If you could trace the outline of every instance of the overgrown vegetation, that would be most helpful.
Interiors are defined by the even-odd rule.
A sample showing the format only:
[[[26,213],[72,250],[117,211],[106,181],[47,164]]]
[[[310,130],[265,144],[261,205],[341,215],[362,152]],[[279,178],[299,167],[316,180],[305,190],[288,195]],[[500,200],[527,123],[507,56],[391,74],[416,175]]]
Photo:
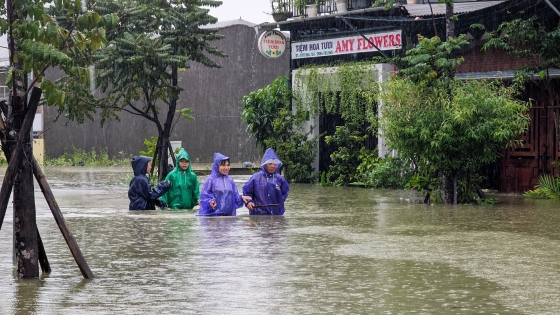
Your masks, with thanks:
[[[335,134],[331,136],[325,136],[325,142],[328,144],[332,144],[338,148],[338,149],[331,154],[331,164],[327,173],[327,177],[328,181],[332,181],[335,185],[342,185],[354,182],[359,181],[358,166],[362,163],[364,156],[371,152],[364,147],[364,142],[368,135],[361,134],[359,130],[354,130],[349,126],[337,126],[336,129]]]
[[[477,175],[481,168],[495,161],[503,148],[518,144],[517,136],[525,131],[529,123],[527,114],[528,104],[516,99],[520,88],[516,85],[506,86],[500,81],[481,81],[469,80],[461,81],[454,78],[454,72],[461,59],[451,57],[452,53],[466,44],[464,36],[443,42],[437,37],[430,39],[419,37],[419,44],[414,48],[406,52],[406,56],[396,61],[401,67],[398,76],[382,84],[382,92],[380,96],[384,105],[381,111],[380,125],[389,148],[396,150],[401,157],[411,160],[418,165],[422,175],[428,177],[427,183],[432,183],[431,178],[443,178],[447,203],[467,203],[473,201],[473,192],[477,191]],[[419,187],[429,193],[427,187]]]
[[[375,66],[373,62],[360,62],[358,63],[338,63],[329,68],[323,66],[309,65],[299,68],[295,78],[293,89],[296,102],[296,111],[304,110],[310,113],[310,118],[325,114],[339,115],[343,121],[342,125],[336,126],[334,134],[326,135],[320,140],[336,149],[330,156],[331,162],[322,182],[337,185],[346,185],[361,180],[356,168],[363,162],[362,158],[374,152],[365,147],[366,139],[377,136],[377,111],[376,100],[378,86],[375,79]]]
[[[110,158],[106,149],[101,149],[97,152],[93,147],[89,152],[85,150],[73,147],[72,152],[65,151],[60,157],[52,158],[46,156],[43,163],[47,166],[113,166],[117,165],[130,166],[131,156],[128,155],[121,151],[117,156]]]
[[[242,119],[247,125],[247,132],[256,138],[258,147],[263,151],[269,147],[273,148],[283,163],[283,173],[288,181],[303,182],[310,182],[314,180],[312,163],[317,151],[316,146],[317,137],[312,137],[313,127],[306,129],[304,124],[309,117],[309,112],[305,110],[292,111],[291,105],[292,95],[288,82],[288,77],[282,76],[277,78],[269,85],[251,93],[243,97],[242,103],[244,107],[242,114]]]
[[[536,199],[560,199],[560,177],[551,175],[544,175],[539,177],[538,182],[534,189],[526,192],[524,194],[525,197]]]
[[[524,58],[524,66],[516,71],[517,78],[526,81],[531,81],[544,90],[542,94],[552,109],[556,104],[557,89],[553,83],[551,75],[551,69],[556,69],[560,60],[558,49],[560,45],[560,25],[548,30],[536,15],[527,19],[516,19],[502,23],[496,31],[490,32],[491,38],[483,47],[484,50],[497,49],[517,58]],[[524,195],[531,198],[557,199],[559,195],[558,177],[544,174],[540,177],[534,190],[527,191]],[[558,110],[551,110],[552,119],[554,123],[556,142],[560,137],[560,116]],[[472,26],[484,29],[481,24]],[[557,168],[559,163],[552,162]],[[551,141],[546,144],[552,146]]]
[[[297,110],[307,110],[313,118],[323,113],[330,114],[340,114],[347,124],[350,123],[357,127],[374,121],[377,114],[376,101],[378,86],[374,76],[376,74],[374,62],[337,63],[330,68],[324,66],[308,65],[299,68],[294,80],[293,91]]]
[[[372,163],[367,160],[362,161],[362,165],[366,165],[371,169],[360,175],[363,180],[364,185],[368,187],[379,188],[404,189],[411,180],[416,171],[412,165],[410,160],[398,157],[389,157],[381,158],[377,157],[377,161]]]

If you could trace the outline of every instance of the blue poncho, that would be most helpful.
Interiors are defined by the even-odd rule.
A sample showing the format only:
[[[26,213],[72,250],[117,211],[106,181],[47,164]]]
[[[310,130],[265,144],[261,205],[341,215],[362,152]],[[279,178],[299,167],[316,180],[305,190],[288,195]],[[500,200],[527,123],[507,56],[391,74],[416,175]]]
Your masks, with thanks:
[[[268,148],[263,157],[261,163],[261,171],[253,175],[243,187],[243,195],[247,195],[251,197],[254,204],[258,206],[276,204],[278,204],[278,206],[257,207],[250,211],[250,215],[259,215],[263,214],[274,215],[283,215],[285,210],[284,203],[288,196],[290,190],[289,185],[285,178],[277,172],[282,166],[281,162],[278,158],[273,149]],[[268,173],[265,168],[266,163],[273,163],[278,165],[274,173]]]
[[[214,153],[214,161],[210,175],[204,182],[200,196],[200,207],[198,215],[203,216],[236,216],[236,209],[243,206],[243,201],[233,180],[227,175],[220,174],[219,169],[220,162],[229,158],[220,153]],[[213,210],[210,205],[211,200],[215,200],[217,204]]]
[[[144,156],[134,156],[131,162],[134,174],[129,186],[128,196],[130,201],[129,210],[155,210],[155,204],[158,198],[167,192],[169,188],[169,182],[164,182],[152,188],[146,175],[148,162],[152,160],[151,158]]]

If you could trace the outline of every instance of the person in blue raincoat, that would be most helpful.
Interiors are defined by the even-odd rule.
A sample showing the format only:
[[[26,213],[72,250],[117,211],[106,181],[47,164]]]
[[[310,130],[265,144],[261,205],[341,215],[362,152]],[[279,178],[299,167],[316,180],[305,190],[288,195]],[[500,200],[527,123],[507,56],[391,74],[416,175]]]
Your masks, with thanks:
[[[283,166],[280,160],[272,148],[268,148],[263,156],[261,163],[261,171],[254,174],[252,176],[243,187],[243,195],[251,198],[246,205],[249,210],[250,215],[283,215],[285,211],[284,203],[288,196],[290,189],[289,185],[286,179],[277,172]]]
[[[169,181],[162,182],[154,187],[151,187],[150,183],[146,174],[150,173],[152,168],[152,160],[150,157],[142,156],[134,156],[131,161],[132,169],[133,167],[134,176],[130,182],[129,186],[128,195],[130,201],[129,210],[155,210],[155,206],[165,207],[166,206],[159,201],[158,198],[167,192],[170,186]]]
[[[204,181],[200,196],[200,208],[198,214],[200,216],[236,216],[236,209],[243,206],[244,200],[238,191],[234,181],[229,177],[230,163],[229,157],[219,153],[214,153],[214,161],[210,176]]]

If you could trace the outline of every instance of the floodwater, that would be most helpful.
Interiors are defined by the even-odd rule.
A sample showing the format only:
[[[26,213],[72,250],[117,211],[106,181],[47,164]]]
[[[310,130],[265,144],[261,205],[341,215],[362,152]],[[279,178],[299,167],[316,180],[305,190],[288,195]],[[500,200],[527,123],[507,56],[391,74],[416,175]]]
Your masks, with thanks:
[[[238,217],[216,218],[196,217],[194,211],[128,211],[127,184],[131,173],[128,168],[45,168],[45,173],[66,220],[95,276],[94,280],[84,280],[41,194],[37,188],[38,225],[53,272],[36,280],[16,280],[12,260],[12,212],[10,204],[0,235],[0,314],[558,314],[560,310],[560,206],[559,201],[527,200],[520,196],[494,195],[496,205],[425,205],[418,202],[423,198],[414,192],[341,187],[331,188],[293,184],[283,217],[251,217],[245,208],[238,210]],[[248,176],[234,176],[241,186]]]

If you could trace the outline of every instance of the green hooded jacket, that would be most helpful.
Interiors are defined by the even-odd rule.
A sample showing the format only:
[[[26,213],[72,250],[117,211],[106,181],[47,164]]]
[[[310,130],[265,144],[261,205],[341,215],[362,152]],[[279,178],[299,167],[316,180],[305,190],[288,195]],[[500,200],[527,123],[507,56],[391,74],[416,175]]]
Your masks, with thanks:
[[[193,209],[194,206],[198,205],[199,195],[199,186],[200,186],[197,175],[192,170],[191,163],[185,171],[180,168],[179,162],[182,158],[190,162],[190,156],[182,147],[176,157],[177,162],[174,169],[166,176],[165,181],[170,180],[171,186],[167,193],[160,198],[163,201],[172,209]]]

